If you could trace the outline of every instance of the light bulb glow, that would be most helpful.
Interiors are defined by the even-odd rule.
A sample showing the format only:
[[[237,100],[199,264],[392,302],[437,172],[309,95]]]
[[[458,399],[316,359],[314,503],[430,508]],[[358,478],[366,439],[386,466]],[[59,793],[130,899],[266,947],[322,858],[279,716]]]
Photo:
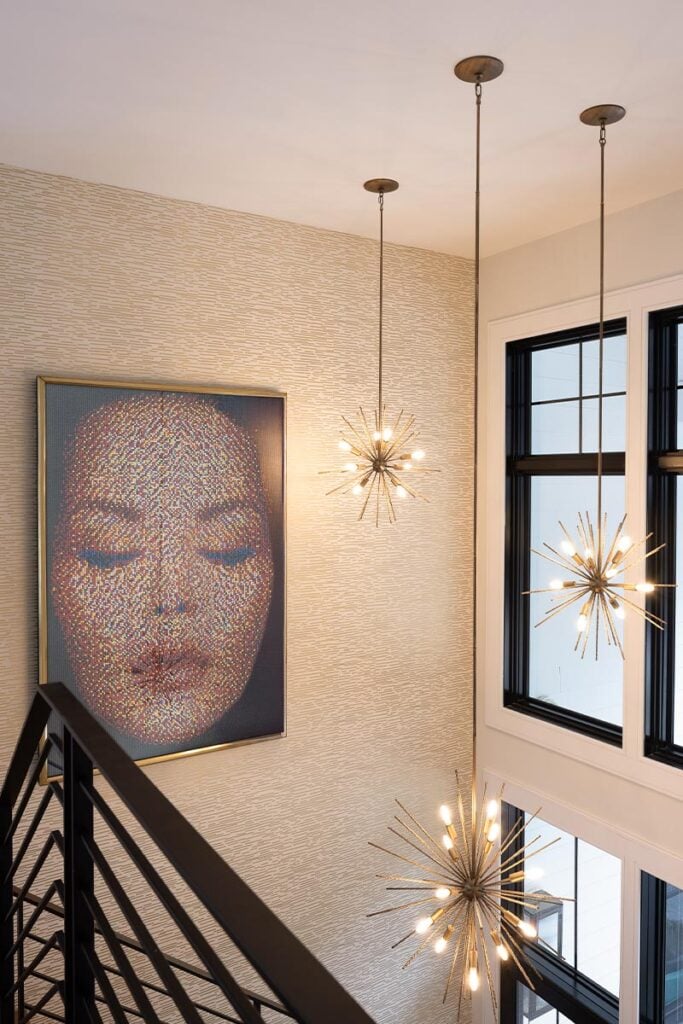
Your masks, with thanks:
[[[584,554],[585,559],[592,559],[593,557],[593,551],[590,547],[586,547]]]
[[[451,890],[446,887],[440,887],[435,890],[434,894],[435,898],[440,900],[444,900],[448,899],[451,894]]]
[[[339,441],[339,449],[344,452],[350,452],[352,449],[352,445],[346,440],[343,439]]]
[[[581,633],[585,631],[588,621],[586,614],[581,614],[578,618],[576,624],[577,631]]]
[[[437,954],[441,954],[446,950],[447,946],[447,942],[444,937],[440,937],[434,944],[434,949]]]
[[[614,611],[615,617],[621,620],[624,620],[626,616],[625,609],[620,604]]]
[[[487,839],[489,843],[495,842],[498,838],[500,834],[500,824],[497,822],[493,822],[490,826],[487,833]]]
[[[560,544],[561,549],[567,557],[572,557],[576,552],[574,547],[569,541],[565,539]]]
[[[500,960],[504,962],[508,961],[509,957],[508,950],[502,942],[496,945],[496,952]]]
[[[563,581],[560,579],[552,579],[549,583],[549,588],[553,590],[559,590],[563,589]]]
[[[374,441],[376,442],[381,440],[381,433],[378,431],[374,431],[372,436]]]
[[[357,496],[361,494],[362,494],[363,489],[360,483],[358,483],[353,486],[352,490],[352,494],[356,495]]]
[[[537,935],[537,931],[535,927],[529,922],[525,920],[520,920],[518,925],[519,929],[525,937],[530,938],[535,938]]]
[[[407,493],[408,493],[404,487],[399,484],[396,488],[396,493],[399,498],[403,498],[407,497]]]
[[[445,849],[449,851],[453,849],[454,844],[452,839],[447,835],[443,835],[442,840],[443,845]]]
[[[350,462],[344,465],[344,471],[353,473],[358,471],[358,465],[354,462]]]
[[[487,818],[492,819],[496,818],[498,814],[499,810],[499,805],[497,800],[493,799],[488,801],[486,808],[486,814]]]
[[[641,582],[636,585],[636,591],[643,594],[652,594],[655,590],[655,585],[650,582]]]
[[[632,539],[628,536],[624,535],[626,536],[622,536],[617,545],[617,549],[623,554],[624,554],[632,547],[633,543]]]
[[[475,992],[479,989],[480,983],[479,973],[477,967],[469,967],[467,978],[469,989],[473,992]]]
[[[447,805],[444,804],[439,807],[439,815],[443,823],[447,826],[452,824],[452,817],[450,809]]]
[[[393,435],[393,431],[391,427],[385,427],[382,432],[382,439],[385,441],[389,441]]]
[[[425,457],[425,452],[419,448],[418,450],[414,451],[411,455],[412,460],[417,461],[422,461]]]
[[[431,917],[423,917],[417,921],[415,928],[417,934],[421,935],[426,933],[432,925],[432,921]]]

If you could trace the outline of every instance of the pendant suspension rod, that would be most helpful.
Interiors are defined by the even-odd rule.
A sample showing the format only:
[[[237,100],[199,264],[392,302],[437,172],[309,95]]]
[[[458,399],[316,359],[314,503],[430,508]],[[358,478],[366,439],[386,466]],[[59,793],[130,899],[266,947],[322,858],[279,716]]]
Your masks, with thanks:
[[[482,82],[479,74],[475,84],[476,135],[475,156],[475,239],[474,294],[474,382],[473,410],[474,426],[473,453],[473,594],[472,598],[473,616],[472,639],[472,740],[473,744],[472,763],[473,795],[475,791],[477,761],[477,575],[478,511],[478,422],[479,400],[479,333],[480,281],[480,166]],[[473,806],[473,822],[475,816]]]
[[[599,137],[600,153],[600,219],[599,292],[599,355],[598,378],[598,456],[597,472],[598,482],[597,509],[598,545],[601,550],[604,543],[602,515],[603,495],[603,403],[604,349],[604,304],[605,282],[604,278],[605,262],[605,159],[606,137],[606,119],[602,118],[600,122],[600,133]]]
[[[384,234],[383,230],[384,210],[384,191],[380,189],[378,197],[380,220],[380,248],[379,271],[379,333],[378,346],[379,350],[378,371],[378,429],[381,433],[383,429],[383,256]]]

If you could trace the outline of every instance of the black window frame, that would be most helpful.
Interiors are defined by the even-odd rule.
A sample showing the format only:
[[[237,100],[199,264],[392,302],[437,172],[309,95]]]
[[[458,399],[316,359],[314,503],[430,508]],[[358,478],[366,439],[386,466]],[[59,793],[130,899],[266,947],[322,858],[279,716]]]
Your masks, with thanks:
[[[506,354],[506,467],[505,524],[505,586],[503,703],[505,707],[619,747],[623,741],[622,726],[538,700],[529,695],[529,651],[530,617],[529,597],[523,594],[530,589],[531,480],[535,476],[597,476],[598,458],[594,451],[576,454],[531,455],[531,352],[598,338],[598,323],[583,326],[508,343]],[[626,462],[625,452],[604,452],[602,472],[606,475],[625,476]],[[627,334],[627,322],[625,316],[605,322],[604,337],[609,338]]]
[[[683,305],[651,313],[649,318],[648,363],[648,448],[647,528],[656,543],[666,545],[651,560],[650,566],[653,578],[663,582],[674,582],[676,577],[676,525],[677,477],[683,474],[683,449],[678,448],[677,433],[678,371],[678,325],[683,322]],[[645,694],[645,756],[683,769],[683,747],[674,743],[676,589],[660,588],[649,599],[652,611],[666,620],[667,626],[663,631],[650,626],[646,627]]]
[[[576,1024],[619,1024],[619,999],[576,969],[535,943],[518,937],[524,946],[525,952],[532,965],[540,974],[540,979],[534,972],[528,972],[533,982],[535,992],[553,1008],[568,1017]],[[510,960],[500,971],[500,1024],[516,1024],[518,1009],[518,983],[530,987],[519,970]],[[524,822],[524,812],[510,804],[502,803],[502,829],[504,834]],[[524,830],[522,827],[511,849],[520,852],[524,844]],[[521,881],[515,887],[522,893],[523,889]],[[509,910],[519,909],[509,904]]]

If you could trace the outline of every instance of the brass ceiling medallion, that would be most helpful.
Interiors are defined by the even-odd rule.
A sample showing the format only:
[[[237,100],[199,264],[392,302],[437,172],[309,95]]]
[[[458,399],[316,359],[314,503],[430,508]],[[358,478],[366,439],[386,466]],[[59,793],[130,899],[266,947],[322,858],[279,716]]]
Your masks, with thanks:
[[[378,400],[377,410],[368,414],[360,407],[356,423],[344,416],[339,448],[349,460],[341,469],[321,472],[343,473],[343,481],[326,493],[353,494],[362,498],[358,519],[362,519],[368,510],[374,511],[375,523],[378,527],[383,510],[390,524],[397,521],[396,502],[409,497],[429,500],[417,490],[415,479],[420,473],[439,472],[422,465],[426,453],[417,444],[418,436],[415,417],[401,410],[390,422],[383,398],[383,297],[384,275],[384,196],[400,188],[396,180],[376,177],[365,182],[364,189],[378,196],[380,227],[379,271]]]
[[[650,595],[659,587],[670,587],[676,584],[656,584],[648,581],[626,582],[624,576],[662,549],[665,545],[646,549],[652,533],[635,543],[624,532],[626,515],[621,520],[610,540],[606,516],[603,512],[603,431],[604,375],[605,213],[605,167],[606,127],[622,120],[626,112],[624,107],[614,104],[601,104],[586,109],[580,115],[581,122],[592,127],[599,127],[600,163],[599,321],[597,497],[597,515],[594,524],[588,512],[578,514],[576,537],[572,537],[563,523],[559,522],[563,537],[558,549],[544,542],[544,552],[532,548],[533,553],[561,568],[563,575],[550,581],[548,587],[524,592],[528,594],[553,593],[557,596],[536,626],[542,625],[566,609],[580,603],[576,624],[577,636],[574,647],[584,658],[590,642],[594,643],[595,659],[598,660],[601,634],[611,648],[616,646],[623,660],[624,654],[618,623],[630,609],[648,623],[662,630],[666,621],[634,601],[628,594]]]
[[[495,1014],[497,1010],[494,961],[514,964],[529,987],[535,988],[530,974],[537,973],[525,953],[524,942],[538,938],[531,916],[539,911],[543,902],[558,903],[562,898],[542,892],[525,892],[523,882],[541,875],[527,866],[527,861],[557,840],[536,848],[540,835],[524,844],[524,830],[536,815],[501,836],[500,818],[502,790],[497,799],[487,800],[486,786],[479,805],[476,791],[477,565],[477,512],[479,305],[480,258],[480,114],[483,83],[499,77],[504,67],[498,58],[477,56],[459,62],[454,69],[458,79],[475,85],[476,119],[474,304],[474,348],[475,370],[474,399],[474,578],[472,660],[472,717],[473,769],[469,808],[456,773],[456,815],[444,804],[439,810],[445,831],[438,842],[398,800],[402,816],[394,817],[398,827],[389,826],[390,833],[415,851],[407,856],[374,843],[369,844],[413,869],[412,875],[405,867],[402,874],[378,875],[389,883],[386,890],[412,893],[407,902],[373,912],[374,916],[420,908],[421,915],[411,931],[396,942],[392,949],[413,938],[418,944],[403,966],[408,967],[431,943],[436,954],[449,953],[444,1003],[457,976],[459,1020],[463,998],[479,991],[484,973]]]

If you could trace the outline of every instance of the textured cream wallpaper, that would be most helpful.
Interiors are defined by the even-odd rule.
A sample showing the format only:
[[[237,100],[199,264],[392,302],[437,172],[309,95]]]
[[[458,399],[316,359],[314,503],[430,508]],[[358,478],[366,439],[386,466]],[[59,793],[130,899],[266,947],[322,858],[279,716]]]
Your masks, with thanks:
[[[443,470],[426,484],[431,503],[402,505],[400,522],[391,528],[356,522],[352,499],[327,498],[319,469],[337,465],[338,415],[375,400],[376,244],[371,240],[8,168],[0,168],[0,335],[2,374],[0,615],[3,699],[0,720],[0,757],[4,763],[13,747],[36,677],[35,376],[41,374],[263,387],[285,390],[288,397],[288,734],[287,738],[147,768],[156,783],[382,1024],[453,1021],[454,1008],[441,1008],[442,968],[429,956],[405,973],[389,943],[408,929],[386,917],[368,922],[364,914],[387,903],[375,875],[389,866],[366,842],[383,839],[397,795],[427,821],[451,792],[453,768],[470,769],[470,621],[472,398],[472,274],[468,260],[389,245],[386,257],[386,390],[389,403],[404,404],[418,416],[428,457]]]

